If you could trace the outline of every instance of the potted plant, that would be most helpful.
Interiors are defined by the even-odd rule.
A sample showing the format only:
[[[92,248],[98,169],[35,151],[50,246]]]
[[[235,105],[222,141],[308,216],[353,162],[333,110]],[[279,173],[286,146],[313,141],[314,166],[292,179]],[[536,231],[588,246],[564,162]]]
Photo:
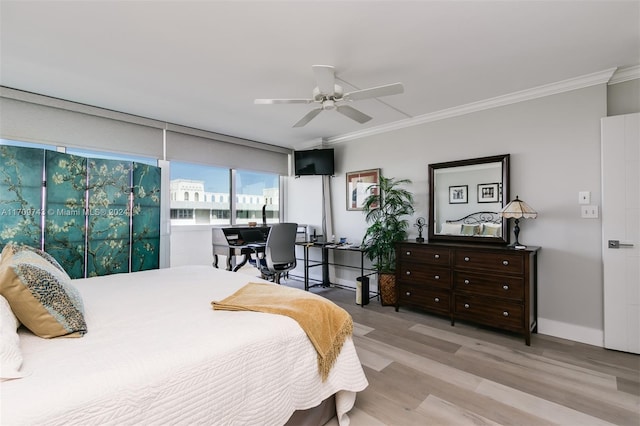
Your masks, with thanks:
[[[363,210],[366,220],[369,225],[363,238],[361,246],[365,254],[372,262],[374,269],[378,272],[381,301],[382,305],[392,305],[396,303],[395,274],[396,261],[395,252],[395,243],[407,240],[407,230],[409,226],[409,222],[406,216],[413,214],[413,194],[399,186],[412,183],[409,179],[386,178],[380,174],[379,183],[370,186],[370,194],[364,201]]]

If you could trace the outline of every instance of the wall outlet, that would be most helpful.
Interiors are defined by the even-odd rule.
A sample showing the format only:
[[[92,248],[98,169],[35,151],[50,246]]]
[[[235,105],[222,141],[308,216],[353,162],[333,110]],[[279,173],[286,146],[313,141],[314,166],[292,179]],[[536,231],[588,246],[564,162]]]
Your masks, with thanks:
[[[589,204],[591,200],[590,199],[590,195],[591,195],[589,191],[580,191],[579,194],[579,204],[584,205]]]
[[[584,218],[597,218],[599,217],[598,210],[598,206],[596,205],[584,205],[582,206],[581,207],[581,217]]]

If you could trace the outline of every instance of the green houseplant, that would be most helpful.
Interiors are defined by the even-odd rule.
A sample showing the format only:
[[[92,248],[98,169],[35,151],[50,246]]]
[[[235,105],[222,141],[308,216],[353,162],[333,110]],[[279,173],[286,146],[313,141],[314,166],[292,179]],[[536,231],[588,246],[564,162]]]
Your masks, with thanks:
[[[379,290],[381,294],[381,301],[383,305],[391,305],[396,303],[395,276],[396,259],[395,254],[395,244],[407,238],[409,223],[407,216],[414,213],[413,202],[413,194],[400,186],[413,183],[408,179],[387,178],[380,175],[378,184],[370,186],[370,194],[365,200],[363,207],[366,221],[369,225],[363,238],[361,246],[379,276]]]

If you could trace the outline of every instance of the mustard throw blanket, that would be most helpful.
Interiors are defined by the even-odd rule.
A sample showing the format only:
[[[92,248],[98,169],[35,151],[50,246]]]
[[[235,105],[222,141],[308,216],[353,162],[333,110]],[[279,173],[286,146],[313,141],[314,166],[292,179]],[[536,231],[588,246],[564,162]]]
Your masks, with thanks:
[[[343,309],[332,302],[317,295],[297,289],[272,284],[248,283],[232,295],[220,301],[211,302],[214,310],[244,311],[252,311],[284,315],[296,320],[305,332],[317,351],[318,367],[323,382],[328,377],[330,370],[338,356],[345,340],[353,331],[353,324],[351,316]]]

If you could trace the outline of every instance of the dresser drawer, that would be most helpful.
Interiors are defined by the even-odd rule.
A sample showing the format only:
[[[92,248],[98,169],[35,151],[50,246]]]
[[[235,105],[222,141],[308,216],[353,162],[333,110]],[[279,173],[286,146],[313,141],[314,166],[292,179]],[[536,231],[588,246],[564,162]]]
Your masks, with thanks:
[[[432,265],[438,265],[449,266],[451,257],[450,250],[447,248],[434,247],[415,245],[409,246],[400,246],[398,253],[401,262],[417,262],[426,263]]]
[[[419,286],[404,284],[400,284],[398,298],[399,296],[399,304],[405,305],[409,305],[423,309],[444,314],[450,314],[450,291],[433,288],[424,288],[423,286]]]
[[[524,321],[523,308],[521,304],[496,299],[456,294],[454,302],[454,316],[457,318],[470,320],[487,325],[514,331],[523,331],[524,327]]]
[[[453,285],[456,292],[462,292],[473,293],[490,296],[494,296],[519,301],[524,300],[524,279],[515,277],[473,273],[464,271],[456,271],[454,275]]]
[[[402,263],[399,268],[397,275],[396,275],[400,281],[409,281],[413,284],[421,284],[435,286],[450,289],[451,287],[451,269],[447,267],[432,266],[424,264],[410,263]]]
[[[498,273],[523,274],[524,270],[524,261],[521,254],[498,252],[500,253],[477,251],[459,249],[455,251],[454,263],[455,268],[469,268]]]

